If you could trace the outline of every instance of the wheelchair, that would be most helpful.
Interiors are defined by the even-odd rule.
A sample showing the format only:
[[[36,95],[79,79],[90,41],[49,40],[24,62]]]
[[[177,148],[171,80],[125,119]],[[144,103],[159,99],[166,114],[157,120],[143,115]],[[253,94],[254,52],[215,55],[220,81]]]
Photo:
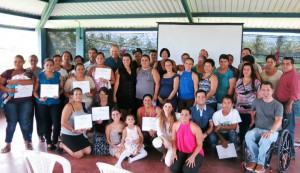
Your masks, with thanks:
[[[280,173],[284,173],[287,172],[290,165],[292,151],[293,143],[291,135],[287,129],[283,128],[283,129],[279,131],[279,135],[276,142],[273,142],[270,147],[266,154],[266,158],[264,167],[266,171],[269,168],[269,172],[272,173],[272,168],[270,164],[273,155],[277,155],[277,162]],[[243,170],[246,172],[246,164],[250,162],[251,157],[250,152],[247,146],[245,140],[243,143],[242,149],[243,147],[242,154],[242,160],[243,160],[241,164]],[[284,120],[284,124],[286,124],[286,120]]]

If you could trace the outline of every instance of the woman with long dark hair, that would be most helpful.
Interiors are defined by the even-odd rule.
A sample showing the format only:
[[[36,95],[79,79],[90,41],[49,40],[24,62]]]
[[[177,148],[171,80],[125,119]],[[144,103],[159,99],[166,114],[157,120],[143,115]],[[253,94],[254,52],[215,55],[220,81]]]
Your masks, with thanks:
[[[236,100],[236,108],[238,111],[242,120],[243,121],[239,123],[240,133],[240,142],[243,142],[246,132],[248,128],[251,123],[251,113],[250,115],[251,110],[251,106],[254,99],[257,98],[258,92],[260,90],[260,86],[261,82],[256,78],[256,75],[252,64],[248,63],[244,63],[246,64],[243,64],[241,77],[238,80],[236,84],[235,94]]]

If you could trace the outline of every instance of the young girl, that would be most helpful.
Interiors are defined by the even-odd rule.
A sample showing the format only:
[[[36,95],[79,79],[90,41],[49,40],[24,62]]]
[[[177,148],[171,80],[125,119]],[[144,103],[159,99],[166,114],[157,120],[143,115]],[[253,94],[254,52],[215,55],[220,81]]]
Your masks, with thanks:
[[[121,166],[121,162],[127,157],[129,157],[129,159],[128,158],[129,163],[131,163],[135,161],[143,158],[147,156],[147,153],[144,148],[143,143],[143,136],[141,130],[138,126],[135,125],[135,119],[133,115],[131,114],[130,114],[126,116],[126,121],[127,127],[123,130],[121,146],[123,151],[119,158],[118,162],[114,165],[117,167],[122,168]],[[134,156],[132,157],[129,156]]]
[[[111,120],[112,122],[107,126],[105,131],[108,144],[109,144],[109,153],[113,156],[117,158],[119,158],[122,152],[120,143],[121,145],[122,132],[125,127],[125,123],[122,121],[121,120],[121,112],[119,108],[115,107],[111,109]]]

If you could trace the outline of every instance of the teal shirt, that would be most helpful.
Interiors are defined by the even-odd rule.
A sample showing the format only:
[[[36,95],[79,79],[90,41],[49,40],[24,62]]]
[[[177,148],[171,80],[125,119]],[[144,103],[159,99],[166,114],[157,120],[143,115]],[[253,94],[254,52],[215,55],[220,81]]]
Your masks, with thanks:
[[[234,74],[233,74],[232,70],[228,69],[228,71],[226,73],[222,74],[219,73],[217,68],[216,70],[215,68],[214,73],[217,76],[218,80],[218,85],[215,95],[216,98],[218,103],[221,103],[224,96],[227,95],[229,87],[229,80],[233,78],[234,78]]]

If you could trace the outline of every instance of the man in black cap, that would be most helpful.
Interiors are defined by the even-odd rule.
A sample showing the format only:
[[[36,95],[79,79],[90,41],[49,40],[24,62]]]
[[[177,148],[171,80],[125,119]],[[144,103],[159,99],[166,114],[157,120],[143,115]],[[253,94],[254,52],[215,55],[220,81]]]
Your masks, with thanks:
[[[135,48],[132,52],[133,55],[135,60],[134,60],[137,66],[137,67],[141,67],[141,62],[142,54],[142,50],[139,48]]]

